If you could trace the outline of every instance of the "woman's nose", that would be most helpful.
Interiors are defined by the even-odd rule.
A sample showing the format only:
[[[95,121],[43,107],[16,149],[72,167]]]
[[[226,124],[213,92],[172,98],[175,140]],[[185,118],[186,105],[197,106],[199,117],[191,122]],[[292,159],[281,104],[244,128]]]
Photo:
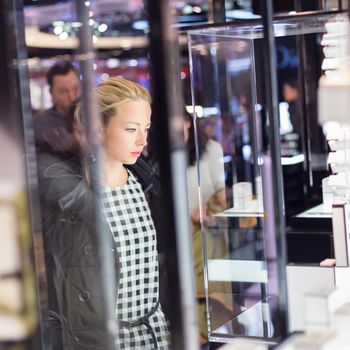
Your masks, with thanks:
[[[147,133],[143,132],[144,131],[139,131],[138,136],[136,141],[137,143],[137,145],[144,146],[148,145],[147,144]]]

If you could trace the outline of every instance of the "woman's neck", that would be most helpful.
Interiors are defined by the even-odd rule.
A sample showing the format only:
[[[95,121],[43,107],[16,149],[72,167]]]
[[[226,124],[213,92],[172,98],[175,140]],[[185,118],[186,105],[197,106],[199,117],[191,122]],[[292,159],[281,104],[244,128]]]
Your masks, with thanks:
[[[128,178],[128,174],[126,169],[122,163],[111,158],[106,154],[102,154],[102,165],[101,182],[102,186],[107,187],[119,187],[123,185],[127,182]]]

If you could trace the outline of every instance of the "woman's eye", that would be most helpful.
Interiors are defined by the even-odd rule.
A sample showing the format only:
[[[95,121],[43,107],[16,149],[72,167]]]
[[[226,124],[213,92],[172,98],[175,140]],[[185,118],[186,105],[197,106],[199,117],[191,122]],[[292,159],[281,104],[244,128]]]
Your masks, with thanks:
[[[126,131],[131,132],[136,132],[136,129],[134,128],[127,128]]]

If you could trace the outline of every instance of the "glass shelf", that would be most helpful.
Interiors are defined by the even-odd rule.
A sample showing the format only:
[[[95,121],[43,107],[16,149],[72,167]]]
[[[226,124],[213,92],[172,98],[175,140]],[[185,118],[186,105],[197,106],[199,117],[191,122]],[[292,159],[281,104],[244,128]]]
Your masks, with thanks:
[[[266,131],[268,127],[264,108],[266,87],[264,78],[263,41],[263,26],[255,22],[250,25],[231,25],[188,31],[188,38],[190,57],[190,73],[192,96],[192,110],[196,111],[200,105],[202,113],[193,113],[193,122],[196,126],[194,136],[197,143],[200,156],[196,158],[196,167],[199,177],[193,187],[199,188],[199,200],[197,204],[190,203],[194,209],[202,204],[211,215],[210,220],[203,214],[200,227],[204,268],[203,274],[205,291],[209,339],[213,341],[230,341],[237,337],[261,338],[274,344],[281,336],[283,320],[279,319],[281,309],[286,309],[277,301],[286,300],[286,290],[282,290],[276,271],[281,271],[284,267],[276,252],[276,230],[267,219],[276,214],[270,200],[274,184],[267,182],[265,160],[271,150]],[[311,34],[315,36],[325,32],[325,24],[330,21],[342,21],[347,19],[346,14],[328,14],[309,16],[295,16],[274,21],[274,32],[276,37],[296,42],[298,37],[304,39]],[[284,189],[296,182],[297,190],[292,189],[287,200],[301,193],[305,184],[300,185],[300,175],[309,159],[302,150],[296,150],[291,157],[281,157],[281,168],[284,176],[289,176]],[[299,217],[319,217],[328,218],[330,214],[321,205],[300,213]],[[324,159],[314,157],[318,162],[317,168],[323,168]],[[202,147],[203,134],[210,145]],[[217,190],[222,190],[224,194],[218,201]],[[269,317],[265,318],[267,309]]]

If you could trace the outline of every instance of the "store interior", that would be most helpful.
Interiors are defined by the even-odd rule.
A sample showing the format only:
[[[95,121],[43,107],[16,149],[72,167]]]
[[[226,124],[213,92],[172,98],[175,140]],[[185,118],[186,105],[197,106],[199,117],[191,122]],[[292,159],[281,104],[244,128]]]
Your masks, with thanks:
[[[349,7],[347,1],[279,1],[231,0],[167,0],[161,1],[125,0],[5,0],[0,6],[0,75],[4,78],[0,91],[0,220],[4,234],[0,234],[0,349],[19,350],[54,349],[224,349],[239,350],[346,349],[350,341],[347,330],[350,325],[350,145],[349,95],[350,91],[350,40]],[[77,123],[76,102],[82,107],[85,142],[91,146],[91,153],[78,152],[82,169],[94,157],[89,166],[88,184],[100,202],[101,150],[105,147],[91,121],[96,114],[96,88],[113,78],[133,81],[150,92],[152,113],[146,144],[140,157],[150,165],[145,174],[160,187],[143,189],[151,211],[156,233],[157,269],[157,307],[162,306],[167,324],[167,345],[157,338],[149,323],[153,308],[127,325],[112,300],[113,288],[120,283],[120,271],[109,280],[108,275],[114,268],[110,252],[103,254],[107,243],[96,204],[89,220],[96,225],[96,250],[77,253],[74,245],[60,246],[65,241],[51,240],[47,228],[44,182],[41,178],[41,151],[35,125],[44,112],[55,108],[55,96],[47,74],[53,66],[67,64],[74,66],[79,82],[79,95],[70,106],[72,122]],[[98,258],[102,312],[91,317],[101,317],[106,334],[89,328],[91,339],[81,336],[82,330],[67,325],[73,320],[88,328],[79,310],[100,297],[73,284],[62,293],[78,295],[71,308],[64,304],[59,334],[56,323],[61,305],[53,305],[51,293],[59,281],[70,278],[65,271],[50,270],[48,256],[58,245],[60,257],[70,255],[76,267],[94,254]],[[151,344],[126,345],[118,337],[119,327],[130,329],[137,323]],[[78,217],[60,217],[61,223],[75,225],[85,220],[78,210]],[[138,283],[130,288],[140,292]],[[62,157],[55,149],[53,157]]]

